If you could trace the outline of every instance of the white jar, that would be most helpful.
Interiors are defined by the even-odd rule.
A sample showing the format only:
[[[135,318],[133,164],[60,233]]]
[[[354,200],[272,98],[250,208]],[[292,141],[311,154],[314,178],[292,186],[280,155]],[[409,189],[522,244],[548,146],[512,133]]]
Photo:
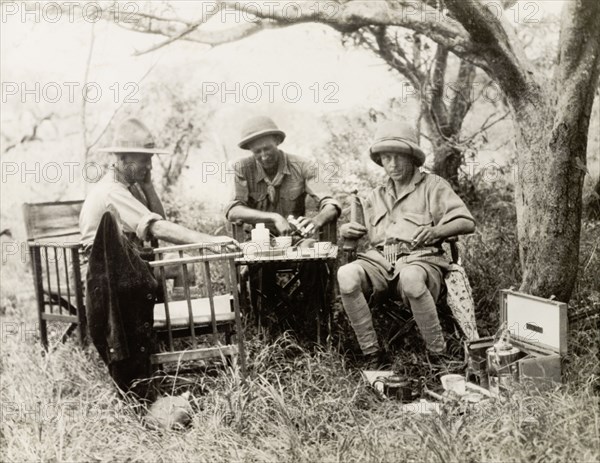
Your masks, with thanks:
[[[261,250],[268,250],[270,246],[270,237],[269,230],[266,228],[264,223],[257,223],[255,227],[251,232],[251,241],[257,243]]]

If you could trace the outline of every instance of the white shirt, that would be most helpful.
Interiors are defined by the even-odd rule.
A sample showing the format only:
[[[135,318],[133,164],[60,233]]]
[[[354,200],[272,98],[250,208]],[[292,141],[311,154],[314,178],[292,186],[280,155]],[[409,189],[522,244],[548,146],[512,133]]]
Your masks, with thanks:
[[[161,216],[152,212],[131,193],[126,185],[118,181],[115,176],[114,170],[110,169],[104,176],[92,189],[87,196],[82,207],[79,219],[79,226],[82,237],[81,242],[84,248],[93,244],[97,229],[104,213],[109,210],[115,214],[123,232],[134,233],[142,241],[148,240],[149,228],[152,223],[158,220],[164,220]]]

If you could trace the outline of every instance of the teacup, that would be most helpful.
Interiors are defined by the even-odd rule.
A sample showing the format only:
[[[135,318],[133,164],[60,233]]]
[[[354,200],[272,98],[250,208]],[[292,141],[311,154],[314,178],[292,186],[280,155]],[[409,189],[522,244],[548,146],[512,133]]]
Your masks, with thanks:
[[[279,236],[274,238],[275,247],[284,249],[288,248],[292,246],[292,237],[290,236]]]
[[[314,251],[317,256],[321,256],[329,254],[332,248],[332,243],[330,242],[316,242],[314,245]]]
[[[455,374],[448,374],[441,377],[441,381],[443,388],[447,391],[451,391],[459,395],[464,395],[466,392],[466,381],[463,375]]]

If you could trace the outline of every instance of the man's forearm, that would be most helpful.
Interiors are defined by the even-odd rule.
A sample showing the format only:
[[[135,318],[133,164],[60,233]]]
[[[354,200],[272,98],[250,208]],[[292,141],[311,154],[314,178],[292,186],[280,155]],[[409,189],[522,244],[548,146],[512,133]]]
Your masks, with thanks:
[[[232,222],[240,221],[246,223],[254,224],[259,223],[274,223],[279,214],[271,212],[262,211],[242,205],[237,205],[230,209],[227,215],[227,219]]]
[[[215,237],[204,233],[195,231],[182,226],[175,223],[164,220],[159,220],[150,224],[150,231],[156,238],[175,244],[209,243],[215,242]]]
[[[459,218],[442,225],[437,226],[437,233],[439,238],[447,238],[460,235],[466,234],[473,233],[475,229],[475,223],[468,219],[463,218]]]
[[[160,200],[152,183],[145,183],[140,185],[145,195],[148,202],[148,209],[153,212],[158,214],[162,217],[166,219],[165,211],[162,203]]]
[[[338,209],[334,206],[330,204],[326,204],[317,215],[313,218],[314,223],[315,222],[321,227],[326,224],[337,219],[338,215]]]

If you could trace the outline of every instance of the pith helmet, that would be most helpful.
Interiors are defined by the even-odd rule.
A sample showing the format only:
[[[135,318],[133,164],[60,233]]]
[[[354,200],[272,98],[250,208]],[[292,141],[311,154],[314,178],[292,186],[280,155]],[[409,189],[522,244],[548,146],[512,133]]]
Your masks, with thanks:
[[[376,163],[381,166],[380,152],[392,152],[409,154],[413,158],[414,162],[417,167],[423,165],[425,161],[425,155],[419,146],[415,130],[412,126],[405,122],[401,121],[384,121],[378,127],[374,139],[369,150],[370,157]]]
[[[238,144],[239,147],[243,149],[248,149],[248,143],[257,139],[258,138],[269,135],[276,135],[279,139],[279,143],[283,142],[286,136],[286,134],[278,128],[274,121],[270,118],[265,116],[258,116],[247,121],[241,132],[241,140]]]

